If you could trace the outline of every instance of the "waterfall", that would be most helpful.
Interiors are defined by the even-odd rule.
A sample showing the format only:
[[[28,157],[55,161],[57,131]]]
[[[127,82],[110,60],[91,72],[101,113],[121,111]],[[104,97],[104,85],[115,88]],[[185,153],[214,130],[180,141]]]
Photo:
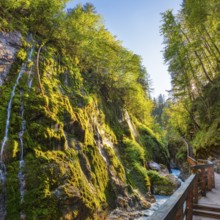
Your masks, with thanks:
[[[2,185],[3,192],[1,193],[0,202],[1,202],[0,209],[0,219],[4,219],[6,214],[5,202],[5,198],[6,190],[5,185],[6,167],[3,161],[3,155],[5,146],[8,139],[8,134],[10,122],[11,111],[12,105],[12,101],[15,94],[15,91],[19,82],[19,81],[23,74],[25,70],[26,65],[24,64],[23,64],[17,78],[14,86],[13,87],[8,105],[7,110],[7,114],[6,123],[5,132],[1,147],[0,162],[0,177]]]
[[[29,90],[32,86],[33,79],[32,72],[32,67],[31,67],[28,77],[28,88]]]
[[[23,74],[25,70],[26,66],[27,65],[23,64],[17,78],[14,86],[13,87],[9,103],[8,102],[7,113],[7,117],[6,122],[5,133],[1,147],[1,150],[0,161],[3,161],[3,155],[5,146],[8,139],[8,135],[10,120],[12,104],[12,101],[15,94],[15,91],[19,82],[19,81]]]
[[[26,127],[26,120],[24,118],[24,106],[22,100],[22,98],[20,98],[20,108],[22,120],[21,126],[21,130],[18,134],[18,135],[20,142],[20,155],[19,168],[18,177],[19,181],[20,199],[21,204],[23,201],[25,189],[25,176],[23,172],[23,169],[25,164],[23,156],[24,155],[23,150],[24,152],[23,135],[24,134]],[[25,213],[22,211],[20,211],[20,219],[25,219]],[[21,91],[21,97],[23,93]]]
[[[28,83],[28,88],[30,89],[32,86],[33,78],[31,78]]]
[[[97,146],[98,146],[98,151],[99,149],[100,154],[105,162],[107,163],[106,155],[105,155],[102,142],[102,139],[99,132],[98,127],[97,129],[95,141]]]
[[[28,79],[28,88],[30,89],[32,87],[33,77],[32,71],[33,67],[32,65],[31,68],[29,72]],[[32,54],[34,50],[35,47],[33,46],[30,53],[28,58],[28,62],[32,61]]]
[[[11,113],[12,103],[15,93],[15,91],[19,82],[19,81],[26,69],[27,63],[27,62],[23,64],[22,65],[22,66],[17,78],[14,86],[13,87],[10,98],[7,109],[7,117],[6,122],[5,133],[2,143],[1,147],[0,162],[4,161],[3,160],[3,155],[5,146],[8,139],[8,135],[10,120]],[[34,47],[33,46],[29,54],[28,59],[29,60],[30,60],[33,52]]]
[[[23,151],[24,151],[23,136],[24,133],[26,128],[26,121],[24,119],[24,108],[23,104],[22,99],[20,101],[21,105],[20,110],[21,108],[21,114],[23,121],[22,119],[21,130],[18,134],[20,142],[20,154],[19,169],[18,177],[19,179],[20,191],[21,203],[23,200],[25,186],[25,182],[24,175],[22,170],[24,166]]]
[[[134,138],[137,138],[138,137],[138,133],[134,126],[133,125],[128,112],[127,109],[124,114],[124,118],[127,123],[129,127],[130,131]]]
[[[11,92],[10,99],[8,103],[7,109],[7,113],[5,129],[4,137],[1,145],[0,160],[0,178],[2,186],[2,192],[0,195],[0,219],[4,219],[6,214],[5,201],[6,192],[5,183],[6,171],[6,167],[4,163],[4,151],[8,138],[9,129],[10,121],[12,106],[13,99],[15,95],[15,92],[21,78],[26,70],[27,65],[31,58],[34,48],[33,46],[30,51],[28,56],[28,60],[24,63],[22,64],[21,68]],[[24,132],[25,126],[25,122],[23,119],[22,125],[22,129],[20,133],[19,131],[19,137],[22,149],[21,151],[20,164],[20,170],[21,170],[24,163],[23,162],[23,141],[22,137]],[[22,172],[21,173],[21,180],[23,183],[22,178],[24,181],[24,176]],[[22,110],[22,118],[24,112]],[[23,216],[23,213],[21,213],[21,216]],[[20,189],[21,187],[21,182],[20,184]]]

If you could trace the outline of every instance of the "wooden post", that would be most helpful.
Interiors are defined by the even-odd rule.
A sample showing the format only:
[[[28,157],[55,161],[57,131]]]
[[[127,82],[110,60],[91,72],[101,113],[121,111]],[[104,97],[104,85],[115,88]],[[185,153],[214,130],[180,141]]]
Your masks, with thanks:
[[[198,202],[198,174],[197,174],[193,184],[193,203],[197,204]]]
[[[211,168],[212,178],[212,188],[215,188],[215,177],[214,168],[214,164]]]
[[[217,163],[217,173],[220,173],[220,160],[218,160]]]
[[[175,219],[182,220],[183,218],[183,205],[182,203],[180,207],[179,207],[177,212],[176,215]]]
[[[213,167],[209,167],[207,168],[208,172],[207,177],[208,178],[208,182],[207,186],[208,190],[210,190],[211,191],[213,187]]]
[[[206,181],[205,168],[201,168],[201,192],[202,196],[206,196]]]
[[[192,220],[193,212],[193,196],[194,184],[193,186],[189,192],[187,196],[186,205],[186,215],[185,220]],[[198,181],[196,180],[198,179],[194,180],[194,182]]]

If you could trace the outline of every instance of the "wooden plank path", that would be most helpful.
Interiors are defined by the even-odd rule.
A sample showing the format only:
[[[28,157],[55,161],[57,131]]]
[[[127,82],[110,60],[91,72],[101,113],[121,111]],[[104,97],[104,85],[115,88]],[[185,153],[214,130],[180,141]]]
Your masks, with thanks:
[[[203,220],[220,219],[220,175],[214,172],[214,164],[203,164],[201,165],[195,165],[191,166],[192,174],[172,196],[155,212],[147,220]]]
[[[198,205],[204,210],[207,209],[204,207],[212,207],[214,211],[215,209],[215,207],[220,207],[220,174],[216,173],[215,174],[215,188],[214,188],[210,191],[207,192],[205,197],[201,197],[198,201]],[[193,220],[207,220],[220,219],[220,216],[219,218],[215,218],[205,217],[201,216],[193,215]],[[196,210],[196,206],[195,205],[194,210]]]

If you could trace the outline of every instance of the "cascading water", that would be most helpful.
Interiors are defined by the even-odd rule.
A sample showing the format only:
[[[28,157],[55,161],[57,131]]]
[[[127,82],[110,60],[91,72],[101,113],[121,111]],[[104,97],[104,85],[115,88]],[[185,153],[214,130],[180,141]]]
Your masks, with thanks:
[[[33,67],[34,66],[31,66],[28,77],[28,88],[30,89],[32,87],[33,77],[32,71]],[[32,48],[32,50],[28,58],[28,62],[31,62],[32,61],[31,57],[32,59],[32,54],[34,49],[34,45]]]
[[[0,196],[0,219],[4,219],[6,214],[5,205],[5,197],[6,191],[5,186],[6,168],[5,164],[4,163],[4,151],[8,138],[9,129],[12,106],[12,102],[15,94],[15,92],[20,80],[24,73],[26,69],[28,61],[30,60],[31,59],[34,48],[35,47],[32,47],[29,53],[28,60],[27,62],[23,63],[22,66],[12,90],[9,102],[7,108],[7,115],[6,119],[5,132],[3,140],[1,145],[0,160],[0,178],[2,186],[2,192]],[[19,138],[21,142],[22,137],[21,133],[19,133]],[[23,157],[23,149],[22,151],[22,159]],[[25,124],[24,122],[24,126],[25,128]],[[23,141],[22,139],[22,143],[23,145]]]
[[[26,125],[26,121],[24,119],[24,108],[23,104],[22,99],[20,101],[21,105],[20,110],[21,108],[21,116],[23,120],[22,119],[21,130],[18,134],[20,142],[20,153],[19,170],[18,176],[19,180],[20,190],[21,203],[23,200],[25,185],[25,180],[23,170],[22,172],[24,165],[23,152],[24,148],[23,139],[23,135],[25,131]],[[21,94],[22,96],[22,93]]]
[[[23,64],[22,65],[22,66],[17,78],[14,86],[13,87],[12,91],[8,105],[7,110],[7,117],[6,122],[5,133],[2,143],[1,147],[0,162],[4,161],[3,160],[3,155],[5,146],[8,139],[8,135],[10,120],[11,113],[12,103],[15,93],[15,91],[19,82],[19,81],[23,74],[26,69],[27,63],[27,62]],[[29,54],[28,59],[29,60],[31,59],[34,47],[33,49],[33,46]]]
[[[3,155],[5,146],[8,139],[8,134],[10,122],[11,111],[12,105],[12,101],[15,94],[15,91],[19,82],[19,81],[23,74],[25,70],[26,65],[24,64],[23,64],[17,78],[14,86],[13,87],[8,105],[7,110],[7,116],[6,121],[5,134],[2,143],[1,147],[0,162],[0,177],[2,185],[2,193],[1,197],[0,214],[0,219],[4,219],[6,214],[5,203],[5,196],[6,192],[5,185],[6,167],[3,160]]]
[[[18,135],[20,142],[20,155],[19,168],[18,177],[19,181],[20,199],[21,204],[23,201],[25,189],[25,176],[23,172],[23,169],[25,164],[23,156],[24,147],[23,140],[23,135],[25,131],[26,127],[26,120],[24,120],[24,106],[21,98],[20,101],[20,108],[22,120],[21,126],[21,130],[18,134]],[[20,213],[20,219],[25,219],[25,214],[22,210]],[[21,91],[21,96],[22,96],[23,93]]]
[[[5,133],[1,147],[1,151],[0,160],[2,163],[3,159],[3,155],[5,146],[8,139],[8,135],[10,120],[12,104],[12,101],[15,94],[15,91],[19,82],[19,81],[23,74],[25,70],[26,66],[27,65],[23,64],[17,78],[14,86],[13,87],[9,103],[8,102],[7,113],[7,117],[6,122]]]
[[[99,133],[98,129],[97,128],[95,143],[96,141],[96,144],[98,147],[100,154],[105,162],[107,163],[107,161],[106,157],[104,153],[103,146],[100,134]]]
[[[33,79],[32,72],[32,66],[31,69],[29,73],[28,80],[28,88],[29,90],[32,86]]]

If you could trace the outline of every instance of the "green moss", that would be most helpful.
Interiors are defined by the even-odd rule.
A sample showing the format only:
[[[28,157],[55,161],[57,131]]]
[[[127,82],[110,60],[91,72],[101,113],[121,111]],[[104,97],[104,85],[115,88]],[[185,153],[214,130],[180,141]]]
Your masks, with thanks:
[[[20,152],[19,145],[18,141],[14,140],[10,140],[8,141],[7,142],[5,148],[5,154],[8,162],[9,161],[10,161],[17,158],[18,154],[19,150]]]
[[[17,58],[22,61],[24,61],[26,59],[27,55],[26,51],[22,48],[18,51],[17,56]]]
[[[159,142],[157,138],[155,136],[152,130],[151,130],[142,124],[139,123],[138,126],[138,130],[140,134],[140,141],[143,146],[144,146],[146,154],[146,159],[149,160],[153,160],[163,164],[168,165],[169,163],[168,154],[168,150],[163,143]]]
[[[135,164],[134,164],[131,170],[127,170],[126,174],[127,174],[128,181],[131,185],[133,187],[137,189],[144,195],[148,192],[150,192],[150,181],[148,175],[147,170],[139,164],[137,163]]]
[[[115,176],[118,176],[121,181],[126,182],[125,175],[125,171],[123,166],[121,162],[113,149],[114,148],[109,147],[105,145],[104,148],[106,154],[108,159],[109,165],[108,164],[110,172]]]
[[[123,157],[125,157],[129,167],[129,164],[132,165],[136,163],[139,163],[143,165],[145,160],[145,152],[143,148],[135,141],[127,138],[124,138],[123,143],[124,143],[123,150],[124,154]]]
[[[5,182],[6,188],[6,196],[7,200],[6,204],[7,214],[6,219],[19,219],[20,211],[20,207],[21,201],[19,187],[18,175],[19,167],[19,163],[18,161],[10,163],[11,164],[7,166],[7,170],[6,183]]]
[[[155,194],[160,194],[171,195],[173,192],[175,188],[174,183],[169,180],[166,176],[162,176],[156,171],[148,171],[147,173],[150,179],[152,188],[154,188],[153,190]]]

